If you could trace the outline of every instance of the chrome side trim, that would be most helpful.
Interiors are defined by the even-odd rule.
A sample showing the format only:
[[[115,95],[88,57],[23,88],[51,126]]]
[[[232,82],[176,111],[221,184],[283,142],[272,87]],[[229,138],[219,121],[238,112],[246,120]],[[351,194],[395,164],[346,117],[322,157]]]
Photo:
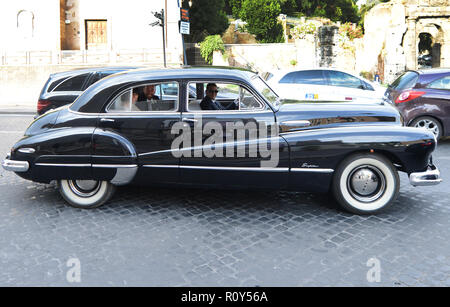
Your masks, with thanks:
[[[97,164],[93,164],[92,167],[97,168],[119,168],[123,169],[132,168],[136,168],[139,166],[135,165],[105,165]]]
[[[145,165],[142,167],[149,168],[178,168],[182,169],[203,170],[213,170],[236,171],[241,171],[264,172],[288,172],[290,168],[270,168],[264,167],[266,168],[258,167],[229,167],[207,166],[187,166],[165,165]]]
[[[176,169],[180,168],[179,165],[143,165],[144,168],[178,168]]]
[[[89,164],[63,164],[45,163],[38,163],[34,164],[37,166],[52,167],[90,167],[93,165]]]
[[[27,172],[29,169],[29,163],[26,161],[17,161],[6,159],[2,162],[2,166],[6,171],[19,172]]]
[[[294,172],[301,172],[318,173],[334,173],[334,171],[333,169],[315,168],[292,168],[291,171]]]
[[[440,184],[443,181],[440,175],[440,171],[436,167],[432,166],[427,171],[423,172],[419,172],[410,174],[410,184],[416,187],[419,186],[431,186]]]

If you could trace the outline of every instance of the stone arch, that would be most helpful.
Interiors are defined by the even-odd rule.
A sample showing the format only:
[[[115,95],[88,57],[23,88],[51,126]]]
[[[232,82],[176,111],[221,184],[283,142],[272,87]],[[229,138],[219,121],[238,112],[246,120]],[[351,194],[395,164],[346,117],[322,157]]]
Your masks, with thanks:
[[[421,40],[421,36],[426,33],[431,36],[431,53],[433,57],[432,63],[432,67],[440,67],[444,62],[444,55],[441,49],[444,44],[444,33],[442,25],[442,21],[438,19],[419,19],[416,28],[416,54],[419,55],[419,47]]]
[[[27,39],[32,38],[34,34],[34,16],[33,12],[26,10],[20,10],[17,14],[17,19],[16,17],[17,25],[17,29],[21,38]]]

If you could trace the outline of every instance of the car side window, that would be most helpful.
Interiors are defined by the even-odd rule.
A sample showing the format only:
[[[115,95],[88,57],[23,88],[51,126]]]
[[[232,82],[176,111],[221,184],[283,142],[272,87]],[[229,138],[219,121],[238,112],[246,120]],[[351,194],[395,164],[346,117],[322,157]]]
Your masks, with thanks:
[[[143,112],[174,112],[178,110],[179,92],[179,84],[176,82],[166,82],[168,83],[152,84],[146,84],[130,88],[124,91],[115,98],[112,101],[107,108],[107,112],[112,113]]]
[[[327,85],[324,79],[323,74],[321,70],[307,70],[309,71],[304,71],[296,72],[295,75],[294,79],[294,83],[299,84],[323,85]]]
[[[279,83],[284,84],[294,83],[295,72],[293,72],[286,74],[279,82]]]
[[[248,89],[238,84],[222,82],[223,83],[209,82],[205,82],[193,82],[189,83],[188,88],[189,94],[188,111],[192,112],[199,111],[252,111],[264,109],[264,106]],[[210,91],[214,93],[207,93]]]
[[[330,83],[333,86],[344,87],[362,89],[364,88],[364,85],[363,85],[361,80],[357,78],[346,73],[341,72],[337,71],[329,71],[327,72]]]
[[[86,79],[89,75],[90,74],[84,74],[82,75],[81,75],[70,78],[63,82],[59,85],[53,90],[54,92],[63,91],[82,91],[83,85]]]
[[[433,89],[437,89],[450,90],[450,76],[448,76],[434,81],[427,86],[428,88]]]
[[[284,77],[280,80],[280,83],[301,84],[324,85],[326,85],[326,82],[324,78],[322,70],[309,70],[305,71],[298,71],[289,73]]]

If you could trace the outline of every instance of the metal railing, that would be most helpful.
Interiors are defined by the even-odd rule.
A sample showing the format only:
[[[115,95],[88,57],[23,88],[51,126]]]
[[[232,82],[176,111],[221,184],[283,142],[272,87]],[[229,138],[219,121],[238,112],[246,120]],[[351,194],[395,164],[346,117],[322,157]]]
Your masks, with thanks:
[[[158,64],[163,63],[163,53],[162,49],[116,50],[112,51],[96,50],[98,51],[86,50],[38,51],[25,51],[5,52],[1,53],[0,65],[4,66],[27,65],[41,65],[66,64],[70,65],[77,64],[123,64],[127,63]],[[167,61],[171,64],[179,64],[180,59],[176,52],[167,50]]]

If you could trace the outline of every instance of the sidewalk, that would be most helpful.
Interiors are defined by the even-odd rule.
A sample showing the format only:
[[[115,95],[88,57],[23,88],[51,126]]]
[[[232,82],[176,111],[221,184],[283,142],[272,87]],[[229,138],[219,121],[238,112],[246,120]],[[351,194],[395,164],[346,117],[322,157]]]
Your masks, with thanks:
[[[37,104],[37,100],[36,102],[18,103],[8,103],[0,102],[0,114],[17,114],[30,115],[34,115],[36,114]]]

